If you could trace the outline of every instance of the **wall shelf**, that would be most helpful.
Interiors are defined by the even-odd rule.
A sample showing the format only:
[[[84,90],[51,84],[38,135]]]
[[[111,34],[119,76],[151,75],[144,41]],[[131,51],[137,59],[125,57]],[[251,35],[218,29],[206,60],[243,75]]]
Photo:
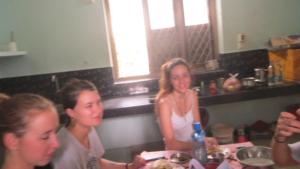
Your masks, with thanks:
[[[25,51],[0,51],[0,58],[5,57],[10,57],[19,56],[23,56],[27,54],[27,52]]]

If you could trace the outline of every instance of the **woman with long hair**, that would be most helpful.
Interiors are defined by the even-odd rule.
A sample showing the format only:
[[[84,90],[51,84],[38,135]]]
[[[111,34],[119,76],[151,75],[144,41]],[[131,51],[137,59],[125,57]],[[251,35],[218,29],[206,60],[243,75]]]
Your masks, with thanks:
[[[201,122],[201,118],[199,114],[198,97],[196,92],[190,89],[192,80],[190,67],[184,59],[180,58],[175,58],[168,61],[161,66],[160,89],[156,97],[155,102],[155,111],[165,143],[165,148],[175,150],[190,150],[194,148],[196,144],[191,137],[193,130],[192,124],[195,122]],[[216,139],[212,138],[206,138],[207,147],[213,146],[217,144]]]

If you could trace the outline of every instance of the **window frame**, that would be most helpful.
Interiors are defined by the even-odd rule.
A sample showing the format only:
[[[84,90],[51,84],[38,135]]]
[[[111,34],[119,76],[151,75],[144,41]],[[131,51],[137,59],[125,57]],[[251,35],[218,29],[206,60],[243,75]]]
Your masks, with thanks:
[[[159,78],[159,72],[154,71],[154,67],[153,63],[151,47],[150,48],[151,42],[151,31],[149,11],[147,0],[141,0],[143,5],[144,23],[146,34],[146,40],[147,48],[149,63],[149,69],[150,73],[146,75],[133,76],[129,77],[119,77],[119,65],[117,59],[116,53],[116,49],[113,32],[112,31],[112,26],[110,12],[109,4],[109,0],[103,0],[105,13],[108,36],[109,46],[109,53],[112,61],[113,77],[115,82],[134,81],[149,79],[155,79]],[[182,56],[187,56],[188,52],[186,47],[187,43],[185,35],[185,27],[184,17],[183,0],[173,0],[173,7],[175,27],[174,28],[178,34],[178,41],[181,45],[180,46],[180,52],[181,57],[186,58]],[[211,45],[213,55],[217,56],[217,45],[216,41],[217,37],[216,21],[215,4],[215,0],[206,0],[208,7],[208,17],[210,27]]]

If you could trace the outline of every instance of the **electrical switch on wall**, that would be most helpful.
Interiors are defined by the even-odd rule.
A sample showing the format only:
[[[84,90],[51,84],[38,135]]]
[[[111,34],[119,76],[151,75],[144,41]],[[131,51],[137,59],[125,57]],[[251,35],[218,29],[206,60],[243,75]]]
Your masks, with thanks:
[[[244,33],[238,33],[237,36],[237,48],[240,49],[244,48],[245,46],[245,38],[246,38]]]

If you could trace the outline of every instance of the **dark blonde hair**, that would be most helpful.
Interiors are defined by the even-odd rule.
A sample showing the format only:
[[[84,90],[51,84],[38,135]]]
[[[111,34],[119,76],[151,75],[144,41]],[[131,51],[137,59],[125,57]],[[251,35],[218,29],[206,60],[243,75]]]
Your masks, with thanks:
[[[11,97],[10,97],[6,95],[0,95],[0,136],[2,146],[3,144],[3,137],[5,133],[10,133],[8,132],[14,133],[17,137],[21,137],[25,134],[27,125],[30,121],[30,119],[32,115],[41,112],[39,111],[51,110],[55,112],[57,112],[56,111],[55,107],[51,101],[42,96],[35,94],[27,93],[23,93],[21,94],[17,94]]]
[[[88,90],[91,91],[97,91],[98,93],[98,90],[95,85],[91,82],[87,80],[82,80],[74,78],[72,79],[70,79],[62,88],[58,93],[59,95],[60,100],[63,105],[64,109],[70,108],[73,109],[76,105],[78,97],[82,91]]]
[[[191,71],[190,67],[186,61],[182,58],[173,58],[162,65],[161,68],[159,84],[159,91],[156,97],[156,99],[157,101],[164,96],[172,92],[173,91],[173,87],[171,83],[171,72],[175,66],[181,65],[185,66],[188,70],[191,75]]]
[[[58,93],[60,100],[61,104],[62,104],[64,109],[68,109],[68,108],[72,109],[76,106],[78,98],[81,92],[84,91],[88,90],[89,91],[97,91],[98,93],[98,90],[95,85],[91,82],[87,80],[83,80],[75,78],[72,78],[66,83]],[[64,125],[68,126],[71,124],[71,120],[69,116],[66,116],[66,124]]]

